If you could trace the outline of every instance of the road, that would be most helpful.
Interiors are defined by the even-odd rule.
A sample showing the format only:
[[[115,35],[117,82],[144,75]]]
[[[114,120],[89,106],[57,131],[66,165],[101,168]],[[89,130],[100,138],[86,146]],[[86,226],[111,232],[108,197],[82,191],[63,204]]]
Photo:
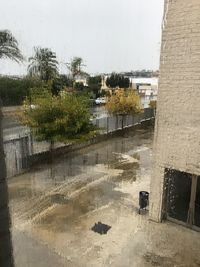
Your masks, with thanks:
[[[199,266],[200,262],[199,252],[200,246],[200,239],[196,237],[197,233],[179,226],[167,223],[159,224],[148,221],[148,212],[138,215],[138,195],[141,190],[149,191],[152,162],[152,148],[153,128],[138,129],[125,134],[88,147],[67,155],[61,159],[55,161],[53,165],[41,165],[29,172],[8,180],[12,226],[14,254],[16,267],[43,267],[48,266],[84,267],[97,267],[108,266],[117,267],[160,266],[164,267],[179,266],[185,267],[192,266]],[[104,236],[90,230],[98,221],[112,227]]]

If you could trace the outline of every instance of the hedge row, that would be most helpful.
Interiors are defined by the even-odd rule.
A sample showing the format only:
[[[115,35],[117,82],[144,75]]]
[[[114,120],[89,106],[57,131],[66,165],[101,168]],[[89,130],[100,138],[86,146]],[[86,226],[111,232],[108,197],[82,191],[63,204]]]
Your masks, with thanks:
[[[38,80],[26,77],[21,79],[17,78],[4,77],[0,77],[0,97],[2,101],[4,106],[15,105],[21,105],[26,96],[29,96],[30,92],[30,89],[34,87],[38,87],[42,86],[42,82]]]

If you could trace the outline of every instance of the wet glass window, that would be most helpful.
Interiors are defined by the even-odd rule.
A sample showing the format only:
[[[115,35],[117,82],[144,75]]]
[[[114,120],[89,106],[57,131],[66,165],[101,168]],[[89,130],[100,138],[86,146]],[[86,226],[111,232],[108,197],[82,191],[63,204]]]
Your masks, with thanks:
[[[187,173],[174,170],[170,170],[167,172],[168,184],[168,191],[167,210],[168,216],[172,218],[186,223],[187,221],[189,206],[190,202],[191,190],[192,182],[191,175]]]
[[[195,226],[196,226],[200,227],[200,177],[198,177],[197,184],[196,192],[195,207]]]

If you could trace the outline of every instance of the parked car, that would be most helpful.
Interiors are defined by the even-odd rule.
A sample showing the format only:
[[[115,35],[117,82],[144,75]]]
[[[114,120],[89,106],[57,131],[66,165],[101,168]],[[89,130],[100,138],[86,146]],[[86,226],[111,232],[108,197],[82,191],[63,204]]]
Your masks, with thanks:
[[[106,97],[100,97],[96,99],[95,102],[97,105],[102,104],[106,104]]]

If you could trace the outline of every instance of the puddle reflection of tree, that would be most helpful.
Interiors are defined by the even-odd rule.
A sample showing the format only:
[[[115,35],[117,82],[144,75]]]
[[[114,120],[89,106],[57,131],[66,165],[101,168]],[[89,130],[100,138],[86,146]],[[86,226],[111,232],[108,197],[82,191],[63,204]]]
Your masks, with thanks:
[[[54,183],[56,186],[57,184],[61,178],[61,176],[63,181],[64,179],[65,181],[66,177],[74,176],[77,171],[77,167],[76,169],[74,169],[73,160],[70,156],[69,158],[68,156],[67,161],[61,163],[59,160],[58,162],[56,158],[54,155],[48,165],[49,167],[49,176],[48,178],[55,182]]]
[[[108,162],[108,168],[111,169],[116,169],[123,170],[123,172],[122,174],[118,176],[113,178],[113,181],[117,182],[126,181],[132,182],[136,181],[137,175],[137,171],[138,171],[140,167],[140,162],[139,164],[140,159],[140,155],[137,153],[136,153],[132,156],[121,154],[121,158],[119,153],[113,153],[113,159]],[[123,159],[123,155],[124,156],[128,158],[130,157],[130,161],[127,160],[127,161]],[[131,162],[131,156],[133,160]]]

